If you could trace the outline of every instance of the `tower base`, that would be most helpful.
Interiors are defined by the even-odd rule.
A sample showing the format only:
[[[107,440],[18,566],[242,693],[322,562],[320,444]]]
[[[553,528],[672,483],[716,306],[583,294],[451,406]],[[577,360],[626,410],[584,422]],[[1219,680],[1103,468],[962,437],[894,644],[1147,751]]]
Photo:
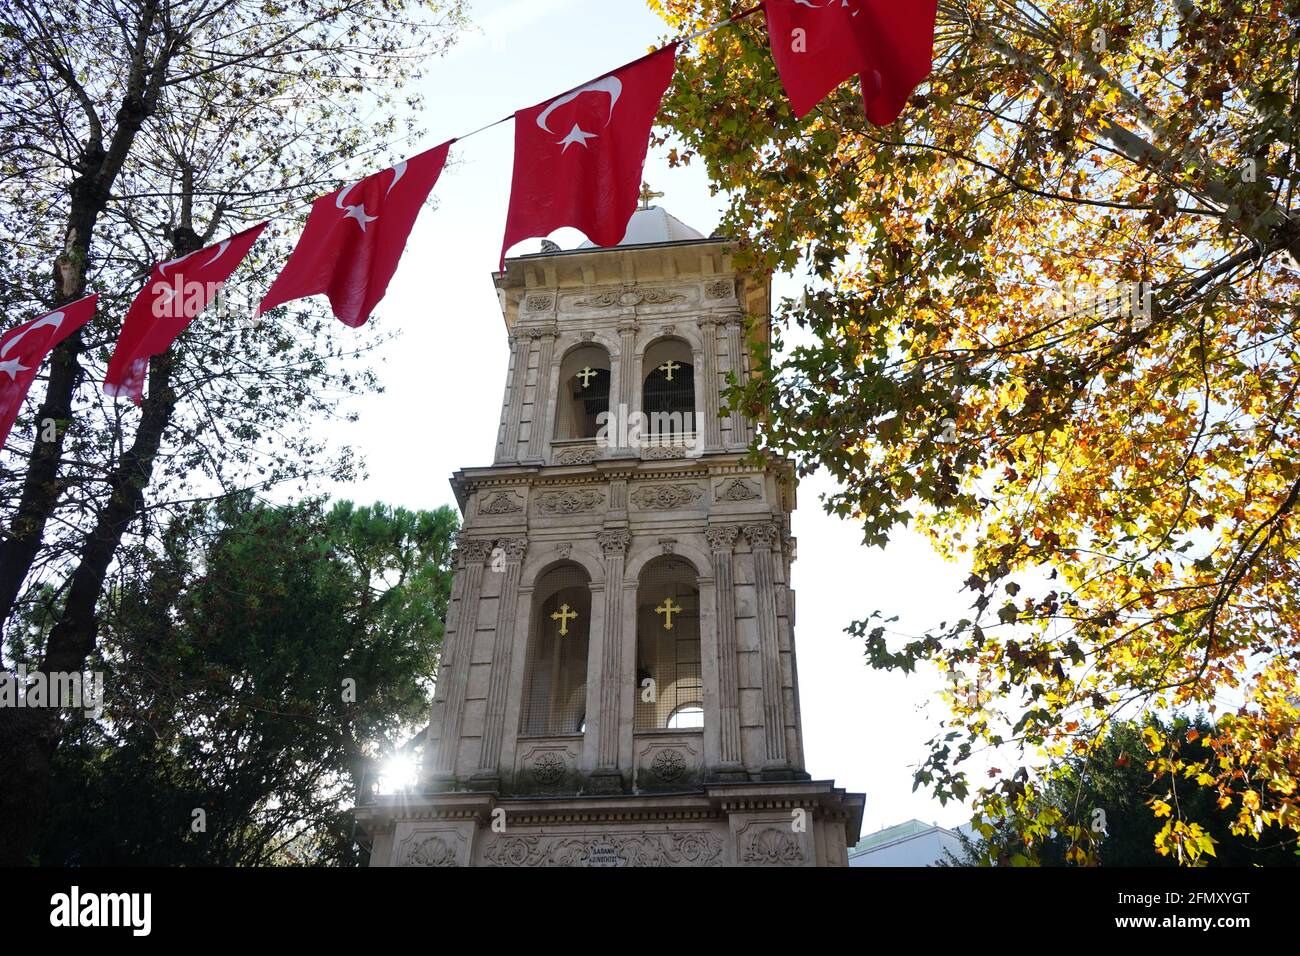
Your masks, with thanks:
[[[604,867],[645,866],[848,866],[847,849],[859,841],[864,795],[847,793],[828,781],[710,783],[699,791],[552,797],[505,797],[495,792],[448,792],[386,796],[356,809],[358,822],[372,840],[370,866]]]

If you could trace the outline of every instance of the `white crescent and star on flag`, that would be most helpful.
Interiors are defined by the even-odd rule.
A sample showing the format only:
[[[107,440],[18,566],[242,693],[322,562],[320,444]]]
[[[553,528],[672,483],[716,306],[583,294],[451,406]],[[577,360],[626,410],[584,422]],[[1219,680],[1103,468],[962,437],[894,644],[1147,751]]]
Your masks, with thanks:
[[[610,97],[609,112],[604,125],[608,126],[612,120],[615,107],[622,93],[623,87],[621,80],[616,76],[608,76],[589,83],[552,101],[537,118],[537,125],[544,131],[551,134],[557,132],[549,127],[548,122],[554,111],[588,93],[606,94]],[[562,152],[567,152],[568,148],[575,144],[587,148],[587,140],[597,138],[597,134],[583,130],[577,122],[572,128],[557,144],[563,147]]]
[[[363,233],[367,224],[378,220],[379,216],[371,216],[367,214],[364,204],[348,204],[347,200],[350,193],[365,180],[362,180],[347,186],[338,193],[335,199],[336,208],[344,211],[343,219],[351,219],[355,220]],[[407,161],[403,160],[395,165],[392,170],[394,175],[384,195],[388,195],[405,174],[407,169]]]
[[[17,374],[32,370],[28,367],[23,366],[18,358],[8,359],[9,352],[24,336],[33,331],[45,327],[59,328],[65,316],[64,311],[56,311],[37,320],[21,330],[0,347],[0,372],[7,373],[11,381],[16,379]]]

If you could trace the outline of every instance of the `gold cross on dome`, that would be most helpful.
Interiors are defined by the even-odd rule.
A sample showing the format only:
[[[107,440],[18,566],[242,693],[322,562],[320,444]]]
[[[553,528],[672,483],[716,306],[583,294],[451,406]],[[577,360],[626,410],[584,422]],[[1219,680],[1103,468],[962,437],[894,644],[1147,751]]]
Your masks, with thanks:
[[[577,373],[575,377],[582,379],[582,387],[585,389],[589,384],[591,378],[597,376],[597,371],[588,366]]]
[[[561,605],[560,610],[554,613],[550,616],[552,620],[560,620],[559,636],[567,636],[568,630],[567,624],[569,620],[575,620],[578,616],[576,612],[571,610],[566,603]]]
[[[673,372],[683,367],[681,365],[671,360],[670,361],[658,367],[660,370],[665,372],[667,381],[673,381]]]
[[[642,188],[640,194],[641,210],[649,210],[651,200],[664,197],[665,193],[652,191],[648,184],[643,182]]]
[[[655,609],[655,613],[664,615],[664,630],[670,630],[673,628],[672,619],[672,614],[681,612],[683,608],[674,605],[671,597],[667,597],[662,605]]]

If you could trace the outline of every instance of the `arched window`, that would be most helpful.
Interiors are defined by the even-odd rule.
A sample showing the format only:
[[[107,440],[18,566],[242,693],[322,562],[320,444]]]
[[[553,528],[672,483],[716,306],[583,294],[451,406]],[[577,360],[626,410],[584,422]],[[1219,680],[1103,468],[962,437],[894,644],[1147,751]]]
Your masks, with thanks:
[[[588,575],[579,565],[567,563],[552,568],[539,578],[534,590],[528,647],[528,656],[521,721],[521,734],[527,736],[546,736],[582,733],[586,722],[586,684],[591,595]]]
[[[608,411],[611,385],[610,360],[607,352],[599,346],[584,346],[570,352],[562,361],[557,406],[555,439],[559,441],[596,438],[599,430],[598,415]]]
[[[650,562],[641,573],[638,585],[637,623],[637,691],[634,730],[674,729],[703,726],[703,695],[701,673],[699,594],[695,568],[683,558],[665,556]]]
[[[644,434],[653,441],[665,443],[690,442],[697,430],[695,402],[695,386],[691,352],[688,345],[680,340],[671,339],[657,342],[646,351],[644,363],[645,376],[642,399],[642,411],[645,417]]]

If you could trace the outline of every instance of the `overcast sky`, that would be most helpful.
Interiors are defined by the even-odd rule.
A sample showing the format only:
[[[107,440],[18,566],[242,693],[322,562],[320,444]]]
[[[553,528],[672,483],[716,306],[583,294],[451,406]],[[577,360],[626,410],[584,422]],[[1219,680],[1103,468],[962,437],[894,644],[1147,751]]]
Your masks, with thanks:
[[[330,490],[337,496],[424,509],[455,503],[447,479],[458,468],[491,464],[509,350],[491,276],[499,255],[511,174],[512,128],[504,124],[459,144],[435,192],[440,207],[422,213],[387,297],[376,312],[380,329],[400,331],[400,338],[383,349],[380,373],[387,392],[358,402],[360,422],[340,428],[335,437],[354,446],[368,467],[368,480]],[[864,549],[856,526],[825,515],[817,500],[828,484],[813,478],[802,483],[792,528],[800,543],[793,577],[798,609],[796,636],[807,767],[812,776],[867,795],[863,833],[914,818],[951,825],[965,821],[968,811],[911,791],[912,771],[944,711],[933,675],[877,674],[864,664],[861,644],[843,633],[844,626],[878,608],[902,618],[890,628],[909,636],[965,615],[971,596],[957,593],[964,573],[936,558],[921,539],[905,535],[885,551]],[[643,54],[667,36],[664,24],[639,0],[472,0],[473,16],[482,33],[466,37],[449,57],[429,63],[425,81],[428,141],[414,144],[413,153],[567,90]],[[646,179],[665,196],[658,204],[707,236],[718,223],[722,206],[699,169],[669,170],[662,153],[651,152]],[[552,237],[566,249],[577,245],[582,236],[567,230]],[[776,296],[790,295],[795,287],[788,278],[777,282]]]

